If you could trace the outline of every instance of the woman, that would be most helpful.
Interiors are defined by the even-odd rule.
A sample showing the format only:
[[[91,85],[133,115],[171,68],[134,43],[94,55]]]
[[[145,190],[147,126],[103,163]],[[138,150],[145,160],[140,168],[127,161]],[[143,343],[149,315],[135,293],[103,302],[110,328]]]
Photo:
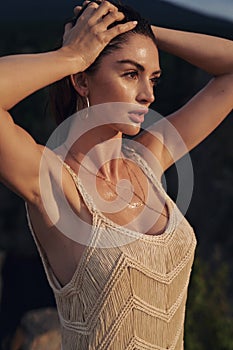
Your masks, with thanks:
[[[2,182],[25,199],[32,232],[41,255],[50,285],[55,293],[61,324],[63,349],[183,349],[183,327],[187,289],[196,242],[193,230],[161,187],[160,178],[166,169],[210,134],[232,109],[233,99],[233,43],[227,40],[193,33],[188,33],[150,26],[137,14],[125,7],[104,1],[87,3],[84,8],[76,7],[78,20],[66,26],[62,47],[56,51],[40,54],[7,57],[1,59],[0,103],[1,107],[0,152],[0,175]],[[158,48],[180,57],[214,75],[210,83],[182,108],[165,119],[159,120],[142,133],[138,134],[142,123],[150,105],[154,100],[154,88],[161,73],[158,54]],[[69,122],[69,128],[64,142],[53,150],[37,144],[25,131],[15,125],[8,111],[21,100],[35,91],[56,81],[54,103],[59,124],[64,120],[58,134],[67,128],[66,117],[80,110]],[[122,142],[122,134],[136,137],[132,141]]]

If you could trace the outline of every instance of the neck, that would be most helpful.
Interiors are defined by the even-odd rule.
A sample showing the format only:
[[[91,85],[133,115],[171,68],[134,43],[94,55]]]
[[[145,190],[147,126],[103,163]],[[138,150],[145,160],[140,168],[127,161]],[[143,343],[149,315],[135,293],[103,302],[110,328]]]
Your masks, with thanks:
[[[94,125],[91,121],[78,118],[74,118],[66,140],[62,154],[74,159],[79,163],[82,163],[86,168],[95,173],[98,171],[104,177],[108,179],[118,178],[119,164],[119,158],[121,158],[122,152],[122,133],[115,130],[107,124],[99,126]]]

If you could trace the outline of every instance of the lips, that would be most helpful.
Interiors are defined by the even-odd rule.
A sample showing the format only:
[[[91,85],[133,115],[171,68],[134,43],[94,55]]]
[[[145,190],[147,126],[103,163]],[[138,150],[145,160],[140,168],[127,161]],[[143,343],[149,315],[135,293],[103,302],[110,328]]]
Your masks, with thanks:
[[[148,109],[144,108],[144,109],[133,110],[133,111],[128,112],[130,120],[131,120],[135,123],[140,123],[144,122],[144,118],[145,114],[149,113],[148,112]]]

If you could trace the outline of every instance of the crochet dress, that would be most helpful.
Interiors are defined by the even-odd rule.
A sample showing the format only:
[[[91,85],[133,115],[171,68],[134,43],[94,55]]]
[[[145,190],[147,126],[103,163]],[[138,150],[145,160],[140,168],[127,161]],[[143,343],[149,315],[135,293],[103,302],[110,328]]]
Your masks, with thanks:
[[[75,272],[70,282],[62,287],[54,275],[47,258],[32,229],[29,218],[29,224],[43,262],[49,283],[54,292],[61,324],[62,350],[183,350],[183,340],[185,309],[189,279],[195,251],[196,241],[193,230],[161,185],[146,162],[136,153],[128,150],[131,159],[137,162],[149,180],[160,194],[165,198],[169,214],[169,220],[165,231],[160,235],[148,235],[127,229],[118,225],[107,218],[99,211],[89,194],[84,188],[79,178],[68,165],[64,164],[71,175],[81,196],[93,217],[92,241],[90,246],[86,246]],[[101,247],[101,240],[106,243],[106,247]],[[119,243],[122,236],[122,244],[116,244],[116,236]],[[131,238],[128,243],[124,240],[126,236]]]

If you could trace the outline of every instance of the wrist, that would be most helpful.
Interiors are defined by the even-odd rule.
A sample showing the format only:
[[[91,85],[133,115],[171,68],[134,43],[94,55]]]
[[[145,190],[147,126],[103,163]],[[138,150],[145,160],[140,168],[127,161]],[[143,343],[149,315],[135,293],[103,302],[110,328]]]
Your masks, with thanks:
[[[84,61],[81,55],[77,54],[77,52],[74,53],[72,50],[67,47],[64,46],[57,50],[58,55],[62,60],[67,70],[66,76],[67,75],[76,74],[76,73],[84,71],[86,68],[85,62]]]

